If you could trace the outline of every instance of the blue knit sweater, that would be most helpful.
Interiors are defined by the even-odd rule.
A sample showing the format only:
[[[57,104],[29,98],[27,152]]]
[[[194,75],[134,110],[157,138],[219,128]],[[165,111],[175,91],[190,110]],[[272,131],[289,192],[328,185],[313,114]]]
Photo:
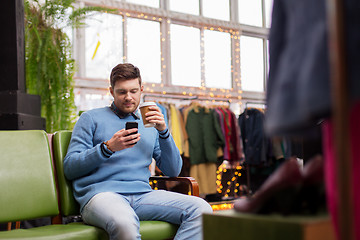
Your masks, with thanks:
[[[114,192],[126,194],[147,192],[152,190],[149,184],[149,179],[150,175],[149,166],[154,158],[158,167],[165,175],[172,176],[178,176],[181,170],[182,164],[182,159],[171,135],[167,137],[169,133],[164,134],[167,130],[160,133],[164,135],[160,138],[158,131],[154,128],[145,128],[141,119],[141,114],[137,114],[140,118],[136,118],[130,114],[121,119],[108,107],[104,107],[84,112],[80,117],[73,130],[72,135],[67,154],[64,160],[64,171],[67,178],[72,181],[74,190],[74,196],[79,203],[82,210],[85,204],[96,194],[102,192]],[[127,121],[134,121],[138,122],[138,131],[141,135],[140,141],[131,148],[125,149],[108,156],[101,150],[101,143],[109,139],[118,131],[124,128]]]

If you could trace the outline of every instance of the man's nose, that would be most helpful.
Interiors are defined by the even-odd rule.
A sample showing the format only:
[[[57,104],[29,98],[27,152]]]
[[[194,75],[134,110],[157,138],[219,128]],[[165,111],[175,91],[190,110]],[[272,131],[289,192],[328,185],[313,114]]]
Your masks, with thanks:
[[[125,99],[132,99],[131,94],[129,91],[127,94],[126,92]]]

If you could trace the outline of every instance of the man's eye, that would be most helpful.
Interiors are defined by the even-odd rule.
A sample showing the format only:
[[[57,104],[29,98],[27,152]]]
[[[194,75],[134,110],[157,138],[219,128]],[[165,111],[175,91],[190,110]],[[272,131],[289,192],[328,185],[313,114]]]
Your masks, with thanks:
[[[138,90],[131,90],[131,94],[132,92],[133,94],[138,92]]]

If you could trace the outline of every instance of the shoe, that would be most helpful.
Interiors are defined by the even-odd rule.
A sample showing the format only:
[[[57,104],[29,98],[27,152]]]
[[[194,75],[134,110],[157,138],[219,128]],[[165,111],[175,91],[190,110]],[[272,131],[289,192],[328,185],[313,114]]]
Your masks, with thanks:
[[[285,215],[289,214],[298,206],[297,197],[303,181],[303,176],[296,158],[290,158],[290,159],[281,164],[268,178],[260,188],[256,191],[254,195],[248,198],[238,199],[234,203],[234,209],[239,212],[248,213],[259,213],[263,214],[273,212],[279,212]]]
[[[323,183],[324,181],[324,164],[323,157],[320,155],[316,155],[316,156],[310,159],[305,165],[302,172],[303,173],[304,183],[306,185],[310,185],[314,184]]]
[[[302,200],[302,209],[301,213],[314,215],[320,212],[327,212],[326,199],[326,194],[324,182],[324,163],[322,155],[317,155],[309,160],[305,165],[302,172],[303,174],[303,186],[301,191],[300,196]]]

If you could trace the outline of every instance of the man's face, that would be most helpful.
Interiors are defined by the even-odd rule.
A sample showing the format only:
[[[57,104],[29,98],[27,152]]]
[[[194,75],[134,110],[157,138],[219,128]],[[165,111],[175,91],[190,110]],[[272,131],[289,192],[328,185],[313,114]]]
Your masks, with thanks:
[[[114,102],[117,108],[121,111],[125,113],[129,113],[134,112],[137,108],[140,102],[141,92],[143,91],[143,87],[139,84],[138,78],[133,79],[121,81],[117,81],[115,84],[114,88],[110,87],[110,91],[114,99]]]

